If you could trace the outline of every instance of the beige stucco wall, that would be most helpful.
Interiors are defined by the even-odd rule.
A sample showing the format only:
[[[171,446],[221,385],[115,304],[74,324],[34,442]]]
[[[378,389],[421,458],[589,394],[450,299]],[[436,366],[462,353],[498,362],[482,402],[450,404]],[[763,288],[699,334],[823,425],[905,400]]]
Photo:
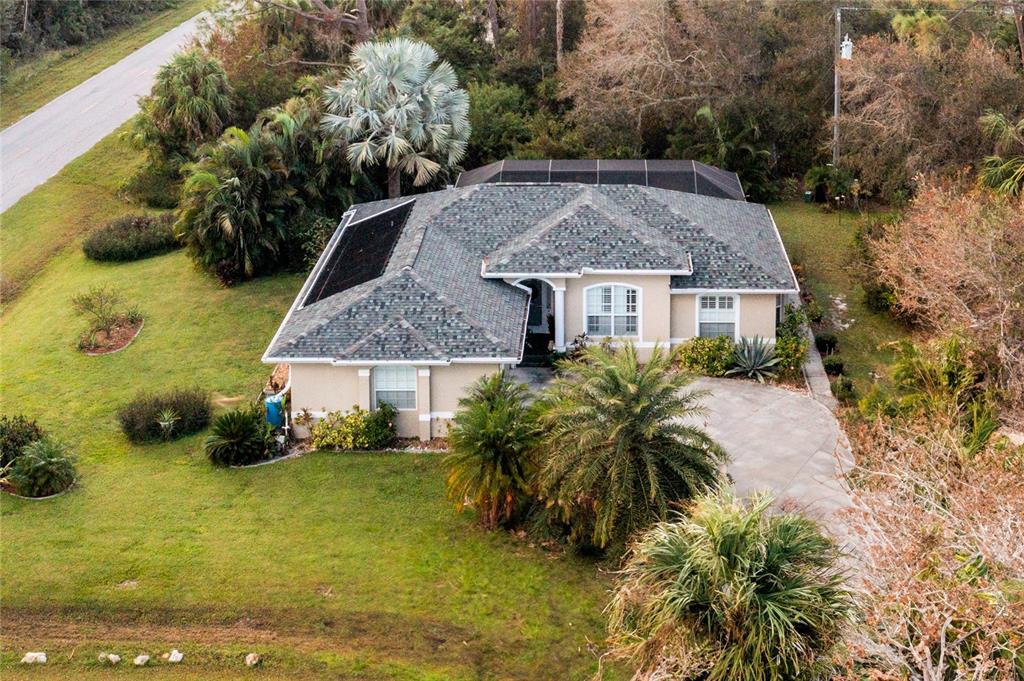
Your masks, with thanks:
[[[396,418],[396,428],[398,436],[425,438],[443,436],[447,433],[448,423],[467,387],[482,376],[500,370],[499,364],[455,364],[446,366],[417,367],[417,406],[415,410],[400,411]],[[306,408],[317,417],[332,411],[350,411],[356,404],[366,409],[370,405],[372,385],[372,367],[344,366],[340,367],[323,364],[291,364],[291,397],[293,414]]]
[[[741,296],[740,303],[740,324],[739,333],[745,337],[761,336],[763,338],[774,339],[776,332],[775,324],[776,306],[776,294],[746,294]]]
[[[674,294],[671,298],[671,338],[679,340],[693,338],[696,334],[696,296],[689,294]]]

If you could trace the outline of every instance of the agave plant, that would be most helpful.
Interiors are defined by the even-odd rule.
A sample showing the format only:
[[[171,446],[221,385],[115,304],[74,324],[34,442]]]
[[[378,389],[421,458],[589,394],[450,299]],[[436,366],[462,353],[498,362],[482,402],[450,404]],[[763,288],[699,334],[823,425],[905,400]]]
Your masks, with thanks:
[[[743,338],[734,351],[733,359],[735,366],[727,371],[725,375],[743,375],[749,378],[753,378],[762,383],[776,375],[775,366],[781,361],[775,355],[773,346],[765,339],[758,336],[752,338]]]

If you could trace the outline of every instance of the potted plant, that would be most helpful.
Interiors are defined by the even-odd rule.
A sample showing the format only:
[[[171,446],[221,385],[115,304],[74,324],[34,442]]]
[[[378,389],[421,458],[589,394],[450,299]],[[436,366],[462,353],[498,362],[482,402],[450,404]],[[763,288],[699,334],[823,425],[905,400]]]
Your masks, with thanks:
[[[314,419],[312,414],[307,407],[296,414],[293,420],[292,428],[293,436],[297,439],[308,439],[311,435],[311,429]]]

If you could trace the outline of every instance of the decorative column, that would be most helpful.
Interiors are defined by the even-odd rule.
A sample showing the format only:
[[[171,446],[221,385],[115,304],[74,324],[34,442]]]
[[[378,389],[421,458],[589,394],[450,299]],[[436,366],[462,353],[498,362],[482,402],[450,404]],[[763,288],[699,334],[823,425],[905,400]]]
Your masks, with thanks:
[[[358,368],[358,404],[361,409],[368,410],[371,408],[371,369],[367,368]]]
[[[430,383],[431,372],[430,368],[419,368],[417,371],[417,405],[419,424],[419,438],[424,441],[430,440],[432,436],[431,403]]]
[[[565,337],[565,288],[558,288],[554,290],[554,319],[555,325],[554,336],[555,349],[560,352],[564,351],[566,346]]]

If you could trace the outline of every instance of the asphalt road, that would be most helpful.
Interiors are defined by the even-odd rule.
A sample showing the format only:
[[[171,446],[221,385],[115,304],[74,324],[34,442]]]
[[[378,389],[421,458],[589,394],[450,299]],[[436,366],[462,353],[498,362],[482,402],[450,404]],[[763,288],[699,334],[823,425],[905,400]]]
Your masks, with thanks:
[[[157,71],[193,34],[205,13],[196,16],[139,49],[0,132],[0,212],[5,211],[37,186],[60,171],[66,164],[83,153],[126,121],[138,110],[137,97],[149,93]]]

